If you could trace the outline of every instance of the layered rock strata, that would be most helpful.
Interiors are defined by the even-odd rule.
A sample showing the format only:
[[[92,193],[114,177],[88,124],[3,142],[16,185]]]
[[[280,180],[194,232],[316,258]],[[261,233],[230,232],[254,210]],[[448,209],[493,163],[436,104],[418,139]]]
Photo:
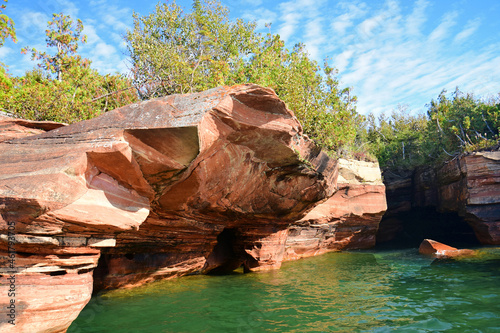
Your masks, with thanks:
[[[398,175],[388,172],[384,173],[384,177],[387,188],[388,211],[380,226],[379,241],[389,240],[395,237],[401,229],[401,215],[412,211],[431,207],[440,213],[455,213],[472,227],[477,238],[482,244],[500,245],[500,151],[486,151],[466,154],[436,168],[421,168]]]
[[[385,196],[385,187],[382,181],[380,169],[377,163],[339,159],[338,191],[324,202],[316,206],[304,217],[289,226],[285,243],[284,260],[293,260],[305,257],[309,257],[327,252],[349,249],[361,249],[373,247],[376,241],[376,235],[380,221],[387,208]]]
[[[316,204],[328,198],[335,192],[338,170],[336,161],[329,158],[302,134],[302,128],[293,114],[271,90],[252,85],[218,88],[196,94],[171,96],[134,104],[109,112],[98,118],[44,132],[52,125],[4,118],[1,127],[8,130],[0,143],[0,278],[1,332],[64,332],[90,298],[92,290],[92,272],[98,288],[115,288],[137,285],[148,281],[199,272],[223,272],[242,265],[249,271],[279,266],[281,259],[266,249],[268,237],[287,229],[290,223],[299,219]],[[7,322],[9,311],[13,312],[15,326]],[[9,277],[13,280],[14,295],[9,292]],[[4,304],[15,303],[15,310],[11,311]]]
[[[129,287],[161,279],[197,273],[218,274],[243,266],[247,272],[279,268],[284,261],[341,249],[370,247],[385,207],[385,196],[378,166],[370,163],[331,159],[303,135],[301,126],[294,115],[272,91],[255,85],[216,88],[202,93],[170,96],[134,104],[111,111],[97,118],[68,126],[47,122],[33,122],[5,117],[0,118],[0,263],[0,304],[15,303],[14,326],[6,321],[10,310],[3,305],[0,311],[2,332],[64,332],[89,300],[93,290]],[[9,295],[9,280],[13,276],[16,295]]]

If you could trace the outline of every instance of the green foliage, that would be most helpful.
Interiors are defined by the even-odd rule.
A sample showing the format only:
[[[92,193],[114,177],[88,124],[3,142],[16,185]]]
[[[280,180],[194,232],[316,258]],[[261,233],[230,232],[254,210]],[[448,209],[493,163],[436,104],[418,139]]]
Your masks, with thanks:
[[[42,62],[37,66],[51,73],[55,74],[58,80],[63,80],[63,73],[72,67],[84,64],[88,64],[88,61],[83,59],[78,55],[76,55],[79,46],[79,42],[86,43],[86,36],[81,34],[83,27],[82,21],[78,19],[75,26],[70,17],[61,13],[53,15],[52,21],[48,21],[48,28],[46,31],[46,36],[47,47],[52,47],[57,49],[56,54],[51,55],[46,52],[42,52],[30,47],[26,47],[22,49],[22,53],[32,52],[32,60],[41,60]]]
[[[447,155],[455,155],[462,152],[474,150],[478,148],[496,144],[498,139],[500,120],[500,97],[486,101],[479,100],[472,93],[463,93],[457,88],[450,98],[445,97],[446,91],[442,91],[436,101],[432,100],[428,111],[429,121],[429,134],[434,136],[436,142]]]
[[[296,45],[290,52],[278,35],[267,34],[263,36],[255,32],[255,25],[241,20],[230,21],[228,10],[217,1],[193,1],[193,12],[185,14],[175,2],[157,5],[155,13],[141,17],[134,13],[134,30],[128,32],[126,38],[134,70],[134,82],[140,87],[140,94],[143,99],[171,94],[200,91],[222,85],[231,85],[245,83],[255,83],[274,89],[278,96],[283,99],[294,112],[302,124],[306,133],[323,147],[333,151],[339,151],[354,146],[356,137],[356,120],[358,116],[355,110],[356,97],[352,96],[349,88],[341,89],[336,76],[337,72],[326,64],[322,67],[308,57],[303,44]]]
[[[322,67],[308,57],[303,44],[298,44],[290,51],[286,49],[283,41],[276,35],[269,34],[265,37],[259,36],[259,45],[250,59],[240,69],[237,82],[251,82],[272,88],[287,104],[301,122],[306,133],[323,147],[333,152],[352,145],[356,136],[355,120],[357,115],[354,105],[356,101],[356,97],[350,95],[350,89],[340,89],[338,80],[334,75],[338,73],[326,63]]]
[[[412,115],[403,108],[387,117],[382,114],[377,120],[372,114],[368,118],[367,139],[370,143],[370,150],[378,159],[382,167],[387,168],[397,167],[410,168],[420,165],[434,163],[450,159],[462,153],[478,150],[497,145],[499,138],[500,116],[500,97],[486,101],[476,98],[470,93],[463,93],[457,88],[450,98],[446,96],[446,91],[442,91],[436,100],[431,101],[427,115]]]
[[[25,76],[18,78],[13,78],[13,87],[0,103],[1,107],[10,113],[26,119],[39,120],[47,120],[70,123],[92,118],[105,112],[137,101],[137,96],[130,88],[131,81],[120,75],[101,75],[96,71],[87,67],[80,67],[76,66],[67,69],[66,77],[64,81],[53,79],[39,69],[27,72]]]
[[[400,106],[398,111],[393,111],[389,117],[382,113],[377,120],[373,114],[368,115],[367,139],[369,142],[370,150],[377,158],[382,167],[394,167],[394,166],[407,168],[413,166],[424,164],[427,160],[427,128],[428,122],[426,116],[422,114],[411,115],[406,107]]]
[[[143,88],[139,91],[143,99],[172,94],[199,91],[226,84],[232,84],[231,74],[240,63],[242,58],[249,54],[255,42],[254,25],[246,23],[241,20],[230,21],[228,17],[228,10],[216,1],[194,1],[192,13],[184,14],[182,10],[175,2],[158,4],[154,13],[141,18],[134,12],[134,30],[127,33],[126,38],[133,65],[135,82]]]
[[[1,12],[6,8],[6,4],[2,4],[1,6],[0,4],[0,48],[4,43],[7,38],[11,38],[15,43],[17,40],[15,30],[15,25],[12,19],[7,16]],[[7,4],[8,0],[2,0]]]
[[[71,18],[62,14],[53,14],[53,20],[47,23],[49,27],[46,31],[48,46],[57,48],[57,52],[54,56],[28,48],[24,51],[31,50],[33,59],[39,59],[43,61],[36,69],[27,72],[23,77],[15,78],[9,78],[0,70],[0,108],[19,117],[34,120],[49,120],[70,123],[92,118],[109,110],[132,103],[138,100],[130,80],[121,75],[100,75],[97,71],[90,68],[90,61],[77,55],[78,41],[84,42],[86,38],[79,36],[84,27],[79,19],[74,27]],[[55,73],[56,79],[50,76]]]
[[[0,65],[0,98],[4,97],[4,94],[8,92],[12,87],[12,82],[10,78],[7,74],[5,69]]]

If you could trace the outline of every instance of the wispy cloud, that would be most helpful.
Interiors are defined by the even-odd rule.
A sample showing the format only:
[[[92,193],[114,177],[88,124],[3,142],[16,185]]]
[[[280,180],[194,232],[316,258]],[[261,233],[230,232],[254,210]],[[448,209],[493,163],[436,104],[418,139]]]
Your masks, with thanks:
[[[455,10],[454,12],[446,13],[443,18],[441,22],[432,32],[429,36],[428,40],[431,42],[439,41],[448,36],[450,33],[451,28],[457,23],[456,20],[458,16],[458,14]]]
[[[454,41],[458,43],[462,42],[475,33],[478,28],[479,28],[480,24],[480,20],[476,18],[477,19],[471,20],[466,24],[466,25],[462,31],[461,31],[455,36]]]
[[[409,36],[414,35],[420,34],[424,24],[428,20],[425,12],[428,6],[429,6],[429,2],[425,0],[416,1],[411,14],[407,17],[406,22],[406,30]]]
[[[13,53],[13,49],[8,47],[1,47],[0,50],[0,59],[2,59],[6,57],[10,54]]]
[[[258,11],[272,17],[280,35],[289,47],[298,42],[304,42],[312,58],[320,62],[327,57],[340,71],[341,85],[353,87],[358,99],[358,111],[362,113],[390,111],[400,104],[407,104],[413,109],[420,110],[444,88],[453,89],[458,86],[465,90],[483,92],[500,89],[500,84],[496,78],[500,77],[500,66],[498,57],[500,46],[480,44],[478,34],[483,21],[457,6],[446,7],[428,0],[417,0],[410,2],[399,0],[386,0],[382,2],[363,1],[359,0],[336,1],[290,0],[279,3],[273,11],[259,7]],[[480,82],[496,82],[492,85]]]

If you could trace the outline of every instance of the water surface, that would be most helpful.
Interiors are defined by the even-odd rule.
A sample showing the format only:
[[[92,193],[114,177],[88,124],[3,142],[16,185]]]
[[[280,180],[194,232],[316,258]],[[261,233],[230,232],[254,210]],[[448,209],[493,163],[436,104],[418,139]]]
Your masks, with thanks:
[[[483,248],[479,259],[456,262],[434,262],[430,258],[419,255],[416,249],[337,253],[285,263],[280,270],[263,273],[237,274],[222,276],[191,276],[155,283],[130,290],[116,291],[94,297],[69,329],[69,333],[90,332],[318,332],[500,332],[500,248]]]

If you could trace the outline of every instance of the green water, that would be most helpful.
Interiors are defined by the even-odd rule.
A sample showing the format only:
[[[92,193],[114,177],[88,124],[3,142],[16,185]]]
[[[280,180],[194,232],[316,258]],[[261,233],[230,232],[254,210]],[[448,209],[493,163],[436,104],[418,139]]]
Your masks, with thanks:
[[[94,297],[67,332],[329,332],[500,332],[500,249],[487,248],[481,250],[483,254],[480,259],[457,262],[432,263],[432,259],[419,255],[416,249],[370,252],[334,253],[283,264],[281,270],[264,273],[238,274],[222,276],[191,276],[152,284],[131,290],[113,292]]]

